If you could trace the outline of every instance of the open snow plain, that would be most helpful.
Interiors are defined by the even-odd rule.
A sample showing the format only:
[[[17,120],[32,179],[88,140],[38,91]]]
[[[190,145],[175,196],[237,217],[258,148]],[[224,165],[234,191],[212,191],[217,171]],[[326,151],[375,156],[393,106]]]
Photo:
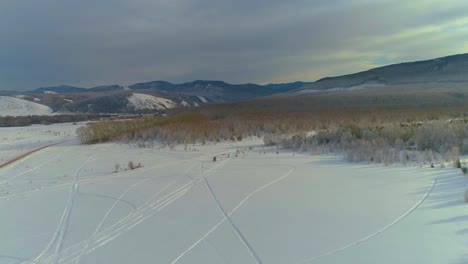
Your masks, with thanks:
[[[4,127],[0,128],[0,164],[13,158],[32,150],[42,147],[71,140],[76,140],[76,130],[80,125],[66,124],[68,125],[58,124],[46,126],[40,125],[35,125],[27,127]]]
[[[264,148],[259,140],[201,146],[178,147],[174,150],[141,148],[117,143],[82,146],[72,132],[78,127],[70,124],[0,129],[2,156],[11,158],[18,154],[19,143],[31,147],[63,142],[41,150],[0,169],[0,263],[214,263],[270,263],[274,264],[321,263],[468,263],[468,207],[463,201],[463,192],[468,186],[468,181],[459,169],[391,166],[345,163],[338,157],[325,157],[296,154],[287,151]],[[144,166],[133,170],[127,168],[129,161]]]

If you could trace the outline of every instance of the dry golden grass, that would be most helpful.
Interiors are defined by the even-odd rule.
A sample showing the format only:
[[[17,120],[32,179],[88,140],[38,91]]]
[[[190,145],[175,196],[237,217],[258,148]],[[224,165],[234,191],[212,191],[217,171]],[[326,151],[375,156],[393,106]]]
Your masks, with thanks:
[[[315,153],[334,153],[343,154],[349,161],[358,161],[379,162],[389,164],[396,162],[429,162],[455,159],[460,152],[465,152],[464,140],[468,135],[468,105],[460,104],[453,106],[430,105],[425,106],[406,104],[383,105],[363,102],[368,96],[360,94],[356,97],[346,95],[334,99],[331,95],[308,98],[293,97],[287,98],[271,98],[247,102],[205,106],[190,113],[181,113],[166,117],[156,117],[119,121],[110,121],[88,125],[79,131],[82,142],[88,144],[120,139],[138,142],[147,147],[147,142],[157,142],[167,145],[202,143],[209,141],[238,140],[251,136],[263,137],[266,144]],[[386,97],[382,99],[391,102],[393,97]]]

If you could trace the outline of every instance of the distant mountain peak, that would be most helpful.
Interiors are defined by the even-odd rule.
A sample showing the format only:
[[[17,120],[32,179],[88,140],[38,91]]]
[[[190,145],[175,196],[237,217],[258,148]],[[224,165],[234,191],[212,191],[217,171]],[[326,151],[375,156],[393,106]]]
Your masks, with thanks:
[[[122,90],[126,89],[122,86],[118,85],[106,85],[93,87],[88,89],[86,88],[70,86],[71,85],[58,85],[60,86],[48,87],[43,87],[36,89],[30,92],[43,93],[51,92],[58,93],[70,93],[93,92],[105,92]]]
[[[374,85],[384,85],[388,86],[408,84],[439,83],[468,83],[468,54],[461,54],[427,60],[401,63],[379,67],[356,73],[333,77],[325,77],[305,87],[304,90],[316,90],[345,89],[360,86],[364,86],[368,87]]]
[[[215,80],[196,80],[192,82],[188,82],[184,84],[188,84],[203,85],[209,85],[207,84],[216,85],[232,85],[223,81]]]
[[[83,92],[87,90],[87,89],[79,87],[77,87],[66,85],[59,85],[61,86],[51,87],[43,87],[33,90],[32,92],[44,93],[47,92],[64,93],[68,93]]]

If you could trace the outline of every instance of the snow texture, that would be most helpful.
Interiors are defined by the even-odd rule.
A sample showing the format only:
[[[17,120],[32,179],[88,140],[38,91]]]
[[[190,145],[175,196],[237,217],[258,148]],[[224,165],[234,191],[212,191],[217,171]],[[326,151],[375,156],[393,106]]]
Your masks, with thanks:
[[[79,126],[63,125],[0,129],[1,148],[6,156],[17,155],[20,141],[31,147],[38,147],[37,136],[45,144],[61,142],[0,169],[0,205],[3,215],[0,219],[0,263],[208,263],[256,263],[281,264],[318,263],[322,264],[353,263],[435,263],[466,263],[468,220],[464,196],[468,181],[458,168],[411,167],[345,163],[340,157],[300,154],[263,146],[260,139],[247,139],[241,142],[209,143],[202,145],[179,146],[171,150],[162,147],[144,148],[123,144],[80,145],[73,131]],[[130,160],[144,167],[132,170],[126,167]]]
[[[135,110],[152,109],[162,110],[165,109],[169,109],[173,108],[177,106],[176,103],[171,100],[164,98],[154,96],[150,95],[137,93],[133,93],[128,99],[129,103],[129,105],[135,109]]]
[[[196,96],[204,103],[208,103],[207,99],[205,97],[201,96]]]
[[[21,99],[7,96],[0,96],[0,116],[17,116],[40,115],[52,115],[52,110],[50,107],[36,103]]]

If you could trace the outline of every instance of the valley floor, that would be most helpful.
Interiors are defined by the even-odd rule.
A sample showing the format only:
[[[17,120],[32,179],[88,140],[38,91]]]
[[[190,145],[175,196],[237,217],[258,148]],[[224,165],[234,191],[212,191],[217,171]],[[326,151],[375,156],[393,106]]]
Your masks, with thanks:
[[[0,129],[0,153],[5,160],[18,154],[19,141],[30,148],[45,144],[63,142],[40,151],[0,169],[0,263],[214,263],[264,263],[268,264],[327,263],[466,263],[468,259],[468,223],[467,204],[463,202],[463,192],[468,186],[468,178],[462,175],[459,169],[391,166],[346,163],[337,157],[323,157],[300,154],[263,147],[260,140],[201,146],[179,147],[175,150],[139,148],[125,144],[80,145],[72,132],[78,126],[68,125]],[[127,168],[129,161],[143,166],[132,170]],[[40,145],[34,133],[42,136]]]

